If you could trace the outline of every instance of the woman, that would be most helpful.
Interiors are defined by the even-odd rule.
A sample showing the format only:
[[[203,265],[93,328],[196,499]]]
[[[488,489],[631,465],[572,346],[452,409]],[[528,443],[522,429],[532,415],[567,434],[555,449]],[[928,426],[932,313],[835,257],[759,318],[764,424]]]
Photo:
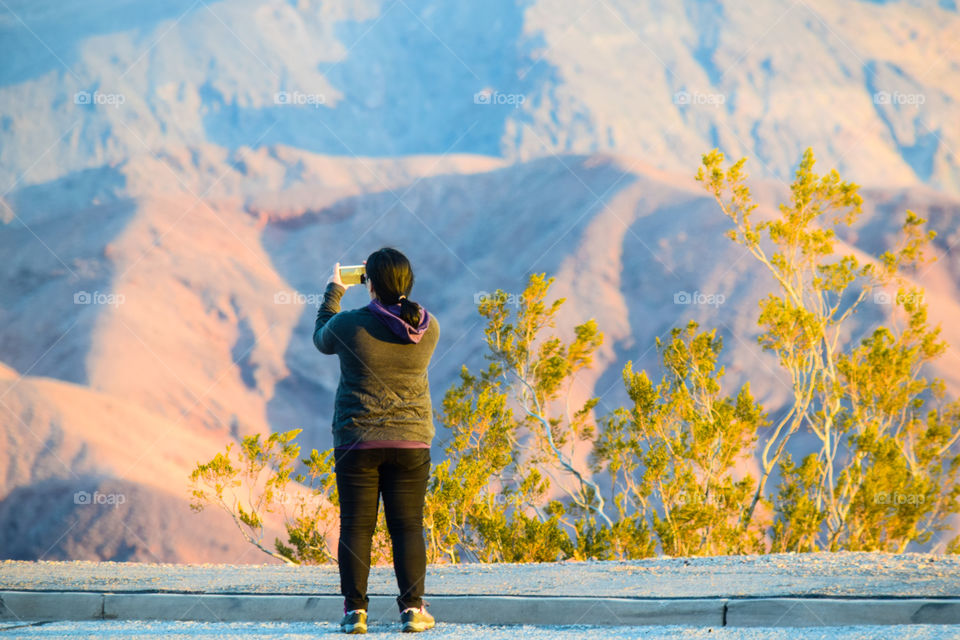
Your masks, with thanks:
[[[434,627],[434,620],[423,605],[426,554],[422,523],[425,492],[430,469],[430,446],[434,433],[427,369],[440,333],[436,317],[408,298],[415,279],[407,257],[393,248],[381,248],[365,260],[370,303],[361,308],[340,312],[340,298],[350,285],[342,284],[336,263],[317,316],[313,340],[320,352],[339,356],[340,380],[336,394],[333,424],[336,481],[340,498],[340,533],[338,559],[345,613],[340,630],[349,633],[367,632],[367,592],[372,536],[376,525],[379,496],[383,498],[387,526],[392,542],[394,568],[401,595],[397,598],[403,631],[422,631]]]

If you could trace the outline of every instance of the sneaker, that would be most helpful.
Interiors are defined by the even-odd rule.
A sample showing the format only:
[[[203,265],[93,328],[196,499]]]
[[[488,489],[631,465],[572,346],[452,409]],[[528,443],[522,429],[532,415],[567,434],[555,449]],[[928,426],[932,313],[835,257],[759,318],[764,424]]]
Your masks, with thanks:
[[[340,623],[341,632],[355,634],[365,634],[367,631],[367,612],[361,609],[346,611]]]
[[[401,614],[402,632],[421,632],[433,628],[435,624],[435,620],[432,615],[427,612],[425,606],[418,608],[408,608],[403,610]]]

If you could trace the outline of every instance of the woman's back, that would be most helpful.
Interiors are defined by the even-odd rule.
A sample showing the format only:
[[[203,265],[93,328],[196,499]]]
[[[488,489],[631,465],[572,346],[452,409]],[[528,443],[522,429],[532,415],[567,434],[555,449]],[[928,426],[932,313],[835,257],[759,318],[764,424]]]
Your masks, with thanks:
[[[383,314],[391,310],[375,303],[358,309],[340,312],[340,299],[346,289],[332,282],[327,288],[323,303],[318,312],[314,341],[320,352],[339,355],[341,374],[336,396],[333,423],[334,446],[344,446],[365,441],[413,441],[430,443],[434,435],[434,429],[427,368],[439,337],[439,325],[435,316],[423,311],[427,318],[422,331],[413,343],[409,335],[414,329],[398,318],[393,322]]]

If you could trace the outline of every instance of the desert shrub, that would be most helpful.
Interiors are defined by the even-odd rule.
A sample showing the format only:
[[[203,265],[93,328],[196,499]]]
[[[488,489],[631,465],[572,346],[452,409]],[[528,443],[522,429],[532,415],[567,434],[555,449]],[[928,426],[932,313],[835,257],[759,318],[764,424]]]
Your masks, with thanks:
[[[776,289],[760,302],[760,345],[775,354],[792,381],[793,399],[761,451],[761,476],[754,493],[754,503],[760,502],[771,474],[778,469],[781,476],[775,507],[773,546],[775,550],[904,550],[910,542],[924,543],[944,528],[948,515],[957,513],[960,422],[957,400],[945,403],[942,381],[923,378],[924,367],[947,349],[936,328],[929,327],[922,290],[910,284],[910,271],[925,260],[924,251],[935,232],[923,232],[923,220],[907,210],[898,245],[875,260],[863,260],[851,252],[837,256],[835,227],[852,224],[863,210],[857,184],[842,181],[835,169],[821,176],[813,171],[815,159],[809,148],[804,154],[791,187],[791,199],[770,219],[754,222],[751,216],[756,206],[745,183],[744,158],[724,170],[721,152],[706,153],[697,176],[734,224],[728,237],[744,247],[774,279]],[[852,317],[871,299],[892,308],[891,326],[858,333]],[[816,436],[820,448],[796,465],[786,454],[786,444],[801,429]],[[752,522],[752,508],[743,522]]]
[[[243,538],[265,553],[289,564],[318,564],[335,562],[335,555],[331,542],[335,545],[338,531],[338,497],[335,480],[333,450],[322,453],[312,450],[309,457],[299,461],[305,471],[296,471],[295,466],[300,454],[300,448],[295,441],[301,430],[296,429],[285,432],[271,434],[263,441],[259,433],[244,437],[236,450],[231,442],[208,462],[198,462],[190,476],[192,510],[199,511],[211,505],[223,510],[232,518]],[[371,557],[373,562],[383,564],[390,560],[390,550],[383,513],[381,509],[374,538]],[[264,516],[269,513],[279,513],[286,531],[287,542],[275,537],[272,547],[264,543]]]
[[[645,371],[633,372],[631,361],[624,367],[623,380],[633,406],[617,409],[603,421],[593,452],[595,472],[608,471],[621,521],[632,515],[637,524],[654,532],[662,552],[669,555],[709,555],[759,552],[763,549],[763,526],[758,522],[742,525],[750,508],[756,480],[748,474],[736,479],[737,465],[752,454],[758,431],[768,424],[762,410],[749,393],[749,385],[744,385],[735,398],[721,396],[720,380],[724,370],[716,365],[723,341],[712,332],[701,332],[693,321],[684,330],[673,329],[669,343],[656,342],[665,374],[655,387]],[[619,553],[630,558],[632,553]]]
[[[577,556],[577,548],[570,537],[586,526],[582,521],[598,516],[608,525],[612,524],[604,509],[604,501],[586,468],[579,468],[574,461],[577,443],[589,443],[594,431],[589,416],[597,400],[589,399],[572,413],[567,410],[571,383],[577,371],[589,365],[602,337],[592,319],[574,328],[574,337],[568,344],[558,337],[544,335],[564,301],[560,298],[547,305],[546,298],[552,279],[534,273],[521,296],[510,296],[499,289],[479,303],[478,311],[487,321],[486,334],[488,367],[477,377],[463,368],[460,383],[448,390],[437,419],[450,433],[445,452],[448,459],[435,470],[427,503],[426,525],[431,543],[438,545],[452,562],[464,557],[482,561],[548,561]],[[562,499],[550,495],[553,489]]]

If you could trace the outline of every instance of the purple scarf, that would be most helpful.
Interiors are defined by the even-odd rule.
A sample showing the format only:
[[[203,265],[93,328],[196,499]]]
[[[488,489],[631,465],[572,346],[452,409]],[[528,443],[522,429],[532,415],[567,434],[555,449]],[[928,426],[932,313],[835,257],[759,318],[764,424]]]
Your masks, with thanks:
[[[367,308],[389,328],[394,334],[410,343],[418,343],[425,333],[429,325],[430,316],[426,309],[421,306],[421,315],[419,327],[414,327],[405,321],[400,315],[400,303],[387,306],[383,305],[379,300],[375,299],[368,304]]]

